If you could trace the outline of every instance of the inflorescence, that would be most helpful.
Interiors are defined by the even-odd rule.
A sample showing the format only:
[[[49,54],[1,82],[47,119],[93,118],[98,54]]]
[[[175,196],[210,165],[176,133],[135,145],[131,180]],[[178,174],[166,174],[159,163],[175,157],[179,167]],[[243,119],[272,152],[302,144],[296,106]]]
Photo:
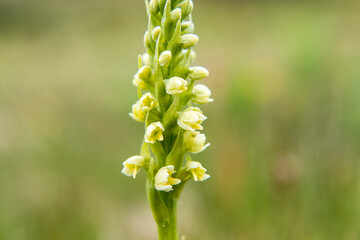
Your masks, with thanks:
[[[193,8],[193,2],[189,0],[145,0],[148,18],[148,28],[144,36],[144,44],[147,52],[138,57],[138,70],[133,79],[132,83],[137,87],[138,101],[133,105],[130,115],[134,120],[145,124],[145,132],[140,154],[129,158],[123,163],[124,167],[121,173],[134,178],[142,168],[147,172],[147,188],[149,200],[153,210],[155,218],[158,222],[167,217],[159,202],[152,204],[153,201],[163,201],[165,208],[170,197],[157,192],[179,192],[172,195],[172,199],[178,197],[184,185],[188,180],[203,181],[210,177],[201,163],[191,159],[189,153],[198,153],[206,149],[210,144],[206,142],[206,136],[199,131],[203,130],[202,124],[207,118],[198,106],[213,101],[210,89],[203,84],[194,84],[208,76],[209,72],[206,68],[198,66],[189,66],[194,62],[196,55],[193,48],[199,41],[199,37],[194,34],[194,26],[191,15]]]

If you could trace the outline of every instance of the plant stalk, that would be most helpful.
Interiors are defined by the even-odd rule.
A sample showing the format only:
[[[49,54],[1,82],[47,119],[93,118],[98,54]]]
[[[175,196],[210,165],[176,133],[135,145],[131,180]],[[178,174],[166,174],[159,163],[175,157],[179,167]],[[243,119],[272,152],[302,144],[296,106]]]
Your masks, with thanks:
[[[158,223],[158,230],[159,240],[179,240],[178,230],[177,229],[177,200],[173,199],[170,197],[168,203],[167,201],[167,205],[169,213],[169,219],[170,220],[165,223]]]

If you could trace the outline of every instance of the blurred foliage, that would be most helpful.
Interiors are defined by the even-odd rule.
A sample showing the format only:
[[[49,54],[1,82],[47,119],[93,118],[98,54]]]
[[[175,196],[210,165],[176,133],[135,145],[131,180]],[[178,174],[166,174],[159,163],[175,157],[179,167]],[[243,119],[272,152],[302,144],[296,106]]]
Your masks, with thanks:
[[[200,184],[189,183],[180,202],[180,229],[189,239],[294,240],[360,240],[359,162],[360,150],[360,14],[360,5],[350,1],[338,2],[286,1],[217,1],[195,0],[194,20],[201,40],[196,49],[198,56],[196,63],[211,69],[211,77],[205,80],[213,91],[215,102],[202,108],[209,118],[205,123],[206,134],[212,145],[209,151],[193,156],[201,161],[213,177],[208,181]],[[136,90],[131,84],[131,79],[136,70],[137,54],[143,52],[142,37],[146,27],[146,18],[143,1],[107,0],[21,1],[1,0],[0,8],[0,240],[156,239],[156,228],[145,198],[144,173],[135,181],[121,174],[122,160],[137,153],[144,129],[127,116],[131,105],[136,99]]]

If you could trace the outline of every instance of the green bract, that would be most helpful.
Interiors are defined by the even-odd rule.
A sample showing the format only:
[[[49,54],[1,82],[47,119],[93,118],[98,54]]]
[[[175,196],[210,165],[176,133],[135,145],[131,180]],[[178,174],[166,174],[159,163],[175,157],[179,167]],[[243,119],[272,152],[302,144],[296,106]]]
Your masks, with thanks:
[[[190,66],[196,56],[192,48],[198,43],[199,39],[194,33],[194,26],[191,16],[193,5],[192,0],[145,0],[148,18],[148,28],[144,36],[145,53],[139,56],[139,69],[133,79],[133,84],[137,87],[138,101],[132,105],[132,111],[130,115],[134,120],[145,123],[144,137],[139,156],[135,155],[124,162],[123,174],[135,178],[141,167],[147,172],[147,182],[146,186],[148,199],[155,219],[158,225],[159,240],[178,240],[176,220],[176,213],[177,201],[184,186],[188,180],[203,181],[210,177],[201,163],[192,160],[188,154],[201,152],[208,146],[205,135],[195,130],[203,130],[201,124],[206,118],[199,107],[190,105],[193,103],[202,104],[213,101],[210,97],[211,91],[204,85],[200,84],[194,85],[195,81],[201,80],[209,75],[207,68],[196,66]]]

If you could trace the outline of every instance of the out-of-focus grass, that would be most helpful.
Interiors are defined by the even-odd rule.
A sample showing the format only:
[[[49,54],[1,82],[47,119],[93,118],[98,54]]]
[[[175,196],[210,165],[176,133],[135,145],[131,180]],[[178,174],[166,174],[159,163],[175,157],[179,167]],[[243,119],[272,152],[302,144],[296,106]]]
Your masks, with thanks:
[[[203,82],[212,87],[215,103],[202,107],[209,118],[205,123],[205,132],[212,145],[209,151],[193,156],[205,165],[212,177],[209,181],[199,184],[189,183],[180,202],[180,229],[191,239],[235,239],[354,240],[360,238],[359,194],[360,116],[360,24],[359,5],[351,4],[296,2],[285,4],[260,2],[206,1],[195,1],[194,18],[201,41],[196,48],[198,56],[197,64],[209,67],[212,76]],[[142,1],[57,1],[8,1],[0,2],[0,239],[13,240],[156,239],[156,229],[145,199],[144,173],[135,181],[120,174],[122,161],[138,152],[144,128],[126,116],[136,98],[136,90],[131,84],[131,78],[136,69],[136,56],[143,51],[142,36],[146,26],[146,17]]]

